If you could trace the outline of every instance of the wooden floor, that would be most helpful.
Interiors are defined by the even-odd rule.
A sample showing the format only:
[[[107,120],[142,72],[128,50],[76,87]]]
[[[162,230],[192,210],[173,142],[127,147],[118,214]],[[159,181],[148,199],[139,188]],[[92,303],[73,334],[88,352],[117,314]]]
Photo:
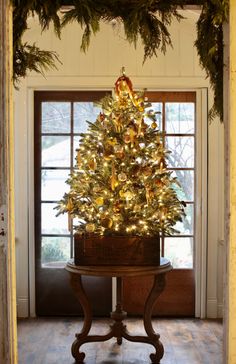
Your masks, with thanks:
[[[154,319],[153,326],[156,331],[160,333],[165,352],[160,364],[223,364],[222,357],[222,323],[218,321],[190,319]],[[19,320],[18,327],[18,345],[19,355],[18,364],[70,364],[74,363],[70,350],[76,332],[80,331],[83,321],[79,318],[38,318],[34,319]],[[85,364],[145,364],[150,363],[149,354],[154,351],[152,346],[146,344],[136,343],[132,343],[125,340],[120,348],[115,342],[115,338],[103,343],[92,343],[86,344],[81,348],[86,354]],[[144,334],[141,320],[137,319],[129,319],[125,321],[131,334]],[[110,321],[107,319],[98,319],[94,321],[92,333],[102,334],[106,332],[107,325]]]

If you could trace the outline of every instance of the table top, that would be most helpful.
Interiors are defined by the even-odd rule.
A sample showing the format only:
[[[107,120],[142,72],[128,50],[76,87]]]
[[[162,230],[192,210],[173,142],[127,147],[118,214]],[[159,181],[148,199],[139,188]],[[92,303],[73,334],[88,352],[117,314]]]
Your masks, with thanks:
[[[94,276],[107,276],[112,277],[135,276],[155,275],[169,272],[173,269],[171,264],[169,260],[165,258],[161,258],[160,265],[158,266],[79,266],[74,264],[73,260],[68,262],[65,269],[69,272],[81,275]]]

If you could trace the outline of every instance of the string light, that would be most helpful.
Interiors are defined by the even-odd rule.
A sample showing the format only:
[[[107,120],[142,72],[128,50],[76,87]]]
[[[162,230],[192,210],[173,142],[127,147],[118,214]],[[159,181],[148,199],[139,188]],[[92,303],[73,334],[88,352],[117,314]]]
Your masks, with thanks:
[[[133,91],[131,81],[125,75],[121,82],[117,79],[115,97],[107,96],[101,101],[102,109],[94,123],[89,123],[87,132],[81,134],[79,148],[77,152],[77,168],[69,178],[67,182],[70,186],[70,191],[66,194],[58,206],[60,213],[67,212],[83,221],[77,228],[81,232],[93,232],[98,234],[141,235],[149,236],[160,233],[167,233],[183,215],[183,206],[173,188],[175,180],[166,168],[166,160],[167,152],[163,143],[163,135],[159,133],[154,111],[146,111],[147,101],[142,94],[137,94]],[[143,117],[151,119],[150,126]]]

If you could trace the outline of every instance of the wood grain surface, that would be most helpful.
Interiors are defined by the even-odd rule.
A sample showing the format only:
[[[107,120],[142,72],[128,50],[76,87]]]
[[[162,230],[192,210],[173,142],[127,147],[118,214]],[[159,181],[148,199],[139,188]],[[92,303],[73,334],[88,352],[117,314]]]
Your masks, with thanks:
[[[223,364],[222,353],[222,341],[223,331],[222,322],[213,320],[184,319],[153,319],[153,325],[155,330],[159,332],[165,348],[165,354],[160,364]],[[18,364],[73,364],[74,360],[71,354],[71,344],[74,339],[74,334],[81,329],[83,322],[82,318],[40,318],[35,319],[30,319],[20,320],[18,324],[18,341],[19,359]],[[85,364],[149,364],[149,354],[154,350],[151,346],[140,343],[134,343],[124,340],[121,346],[117,345],[116,340],[112,339],[106,342],[86,344],[86,359]],[[129,330],[140,335],[144,334],[142,320],[129,318],[125,321]],[[110,320],[106,319],[99,319],[94,322],[92,330],[92,334],[105,334]]]

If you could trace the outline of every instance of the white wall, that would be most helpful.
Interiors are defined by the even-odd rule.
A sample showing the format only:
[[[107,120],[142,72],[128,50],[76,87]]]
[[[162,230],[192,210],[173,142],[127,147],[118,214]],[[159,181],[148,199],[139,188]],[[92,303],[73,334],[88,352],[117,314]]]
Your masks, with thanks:
[[[29,304],[29,291],[31,295],[31,303],[30,312],[34,315],[34,289],[33,278],[29,281],[28,277],[34,275],[33,226],[34,215],[33,202],[33,89],[112,89],[123,65],[127,74],[131,79],[135,88],[146,88],[156,90],[197,90],[201,95],[201,90],[207,91],[210,105],[212,97],[205,75],[199,66],[197,54],[193,44],[196,37],[195,24],[198,14],[188,11],[184,14],[189,17],[180,23],[175,22],[170,29],[174,48],[169,48],[165,56],[161,54],[156,58],[149,59],[143,66],[143,48],[139,43],[136,50],[124,40],[122,29],[113,29],[111,25],[102,25],[99,33],[91,39],[91,44],[86,55],[80,52],[81,28],[75,24],[66,27],[62,34],[61,41],[57,39],[52,29],[42,34],[35,19],[30,19],[29,24],[30,30],[25,34],[25,39],[31,43],[35,42],[43,49],[56,50],[63,65],[58,64],[58,70],[53,70],[48,73],[46,78],[33,73],[21,82],[19,91],[15,91],[15,109],[16,127],[15,131],[16,169],[16,226],[17,248],[17,292],[18,316],[27,316]],[[223,242],[223,172],[223,126],[216,120],[205,127],[208,132],[208,179],[210,187],[208,191],[208,233],[207,280],[207,313],[209,317],[215,317],[221,313],[222,305],[222,247],[219,242]]]

